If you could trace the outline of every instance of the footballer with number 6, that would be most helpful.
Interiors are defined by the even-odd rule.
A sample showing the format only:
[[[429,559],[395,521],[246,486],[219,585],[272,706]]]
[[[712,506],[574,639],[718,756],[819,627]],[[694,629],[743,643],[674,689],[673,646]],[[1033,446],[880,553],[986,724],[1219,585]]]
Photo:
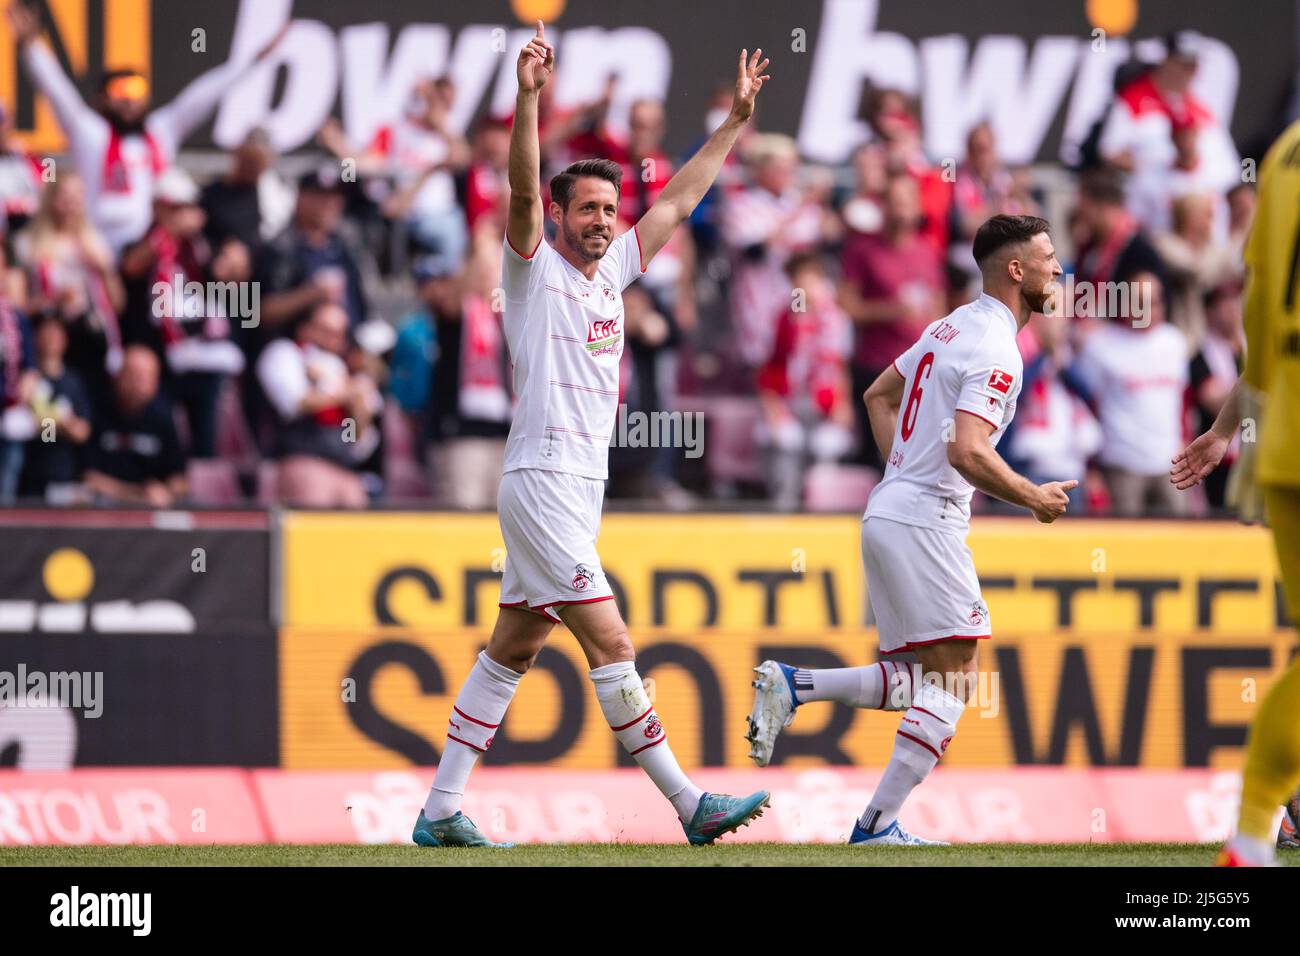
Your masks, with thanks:
[[[981,225],[972,250],[982,275],[983,295],[928,326],[920,338],[871,384],[864,396],[873,435],[887,465],[882,479],[871,495],[862,525],[862,554],[880,642],[881,662],[863,667],[809,670],[770,660],[758,665],[755,700],[749,720],[750,757],[763,767],[771,761],[776,736],[793,720],[797,706],[813,701],[835,701],[854,707],[902,712],[892,755],[870,802],[848,839],[856,845],[930,845],[937,842],[908,834],[897,822],[904,801],[935,767],[952,740],[977,676],[977,641],[991,637],[991,622],[966,540],[973,489],[1030,510],[1039,521],[1049,524],[1065,512],[1074,480],[1036,484],[1014,472],[994,449],[1013,415],[1022,383],[1022,362],[1015,338],[1034,312],[1041,312],[1054,294],[1061,271],[1045,221],[1036,217],[997,215]],[[914,651],[925,679],[916,681],[911,670],[890,657]]]
[[[563,622],[583,647],[600,707],[615,736],[673,806],[691,844],[708,844],[760,815],[770,796],[763,790],[742,798],[701,792],[680,768],[635,666],[633,648],[596,548],[619,389],[619,363],[624,344],[622,291],[637,278],[708,191],[754,109],[768,60],[741,52],[731,113],[697,153],[670,179],[656,201],[631,230],[614,237],[623,171],[617,163],[599,159],[575,162],[550,181],[550,203],[544,211],[540,194],[538,95],[555,68],[555,53],[540,21],[517,61],[518,92],[510,142],[508,223],[503,253],[504,321],[518,403],[508,441],[497,507],[507,554],[499,614],[491,639],[460,690],[450,716],[446,745],[426,804],[417,821],[412,840],[421,846],[496,846],[459,809],[467,782],[478,756],[488,750],[521,678],[534,661],[556,623]],[[558,227],[554,246],[543,239],[544,214]]]

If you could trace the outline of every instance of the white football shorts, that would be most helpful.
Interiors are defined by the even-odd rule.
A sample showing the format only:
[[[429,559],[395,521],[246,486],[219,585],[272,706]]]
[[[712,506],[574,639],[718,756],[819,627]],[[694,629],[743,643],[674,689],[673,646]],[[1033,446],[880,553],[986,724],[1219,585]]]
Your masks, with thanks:
[[[942,530],[906,524],[873,515],[862,522],[862,552],[870,603],[877,623],[880,649],[885,655],[957,638],[970,639],[991,637],[991,619],[983,599],[970,550],[962,537]]]
[[[503,474],[498,494],[499,522],[507,553],[499,606],[528,609],[558,622],[555,609],[566,604],[587,603],[612,599],[613,594],[602,568],[596,545],[600,525],[605,481],[542,469],[516,469]]]

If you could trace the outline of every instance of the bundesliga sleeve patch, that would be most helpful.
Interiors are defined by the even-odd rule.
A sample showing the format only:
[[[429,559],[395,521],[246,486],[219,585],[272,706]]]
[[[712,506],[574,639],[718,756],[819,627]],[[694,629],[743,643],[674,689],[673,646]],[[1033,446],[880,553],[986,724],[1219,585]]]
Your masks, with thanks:
[[[994,367],[986,386],[1005,395],[1009,394],[1014,382],[1014,375]]]

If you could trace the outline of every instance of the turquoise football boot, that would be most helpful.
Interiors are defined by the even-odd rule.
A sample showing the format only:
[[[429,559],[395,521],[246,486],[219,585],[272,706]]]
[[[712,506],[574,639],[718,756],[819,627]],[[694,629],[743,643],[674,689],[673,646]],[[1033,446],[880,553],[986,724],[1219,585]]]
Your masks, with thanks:
[[[497,843],[490,840],[481,832],[469,818],[459,811],[450,817],[434,821],[429,821],[421,810],[412,837],[415,844],[428,847],[449,847],[453,846],[476,847],[507,848],[514,847],[513,843]]]
[[[768,791],[759,791],[742,798],[727,795],[704,793],[690,824],[682,824],[690,845],[710,844],[723,835],[736,830],[741,826],[748,826],[749,822],[762,814],[763,808],[769,805],[770,795]]]

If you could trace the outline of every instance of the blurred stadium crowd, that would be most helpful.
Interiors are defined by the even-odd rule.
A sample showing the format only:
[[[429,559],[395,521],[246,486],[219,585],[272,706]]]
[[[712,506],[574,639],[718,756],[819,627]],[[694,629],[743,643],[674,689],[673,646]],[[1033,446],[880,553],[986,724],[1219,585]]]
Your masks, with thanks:
[[[6,211],[0,296],[0,500],[37,502],[360,507],[383,500],[463,509],[492,508],[511,416],[510,371],[498,301],[510,117],[482,117],[462,136],[446,120],[457,91],[445,77],[418,83],[397,116],[367,143],[350,143],[336,122],[321,129],[313,156],[278,157],[256,129],[201,186],[176,159],[182,144],[241,73],[239,63],[204,74],[169,104],[151,107],[147,79],[127,71],[106,74],[90,104],[21,18],[22,68],[52,105],[70,147],[54,164],[25,150],[8,115],[0,116],[0,194]],[[873,89],[866,102],[873,136],[839,169],[803,163],[792,138],[764,131],[762,114],[732,155],[719,183],[626,296],[622,402],[630,413],[681,410],[704,415],[703,457],[669,447],[612,447],[609,497],[656,506],[858,510],[882,469],[858,396],[927,325],[979,291],[969,243],[979,223],[996,212],[1047,214],[1074,294],[1089,284],[1138,283],[1144,295],[1116,303],[1072,294],[1061,315],[1035,318],[1020,336],[1026,373],[1016,418],[1000,449],[1017,468],[1040,480],[1080,477],[1079,514],[1208,514],[1223,506],[1226,466],[1197,497],[1173,495],[1166,476],[1172,454],[1214,418],[1243,361],[1241,248],[1253,215],[1254,191],[1227,130],[1192,93],[1197,36],[1173,35],[1160,62],[1127,64],[1075,170],[1006,167],[989,124],[970,129],[965,157],[926,156],[915,104],[899,90]],[[700,100],[705,115],[667,115],[661,102],[633,103],[626,137],[607,128],[613,86],[579,109],[560,111],[545,94],[541,106],[543,181],[573,159],[600,156],[623,163],[622,228],[641,217],[683,159],[663,150],[668,121],[699,128],[699,144],[730,107],[729,85]]]

